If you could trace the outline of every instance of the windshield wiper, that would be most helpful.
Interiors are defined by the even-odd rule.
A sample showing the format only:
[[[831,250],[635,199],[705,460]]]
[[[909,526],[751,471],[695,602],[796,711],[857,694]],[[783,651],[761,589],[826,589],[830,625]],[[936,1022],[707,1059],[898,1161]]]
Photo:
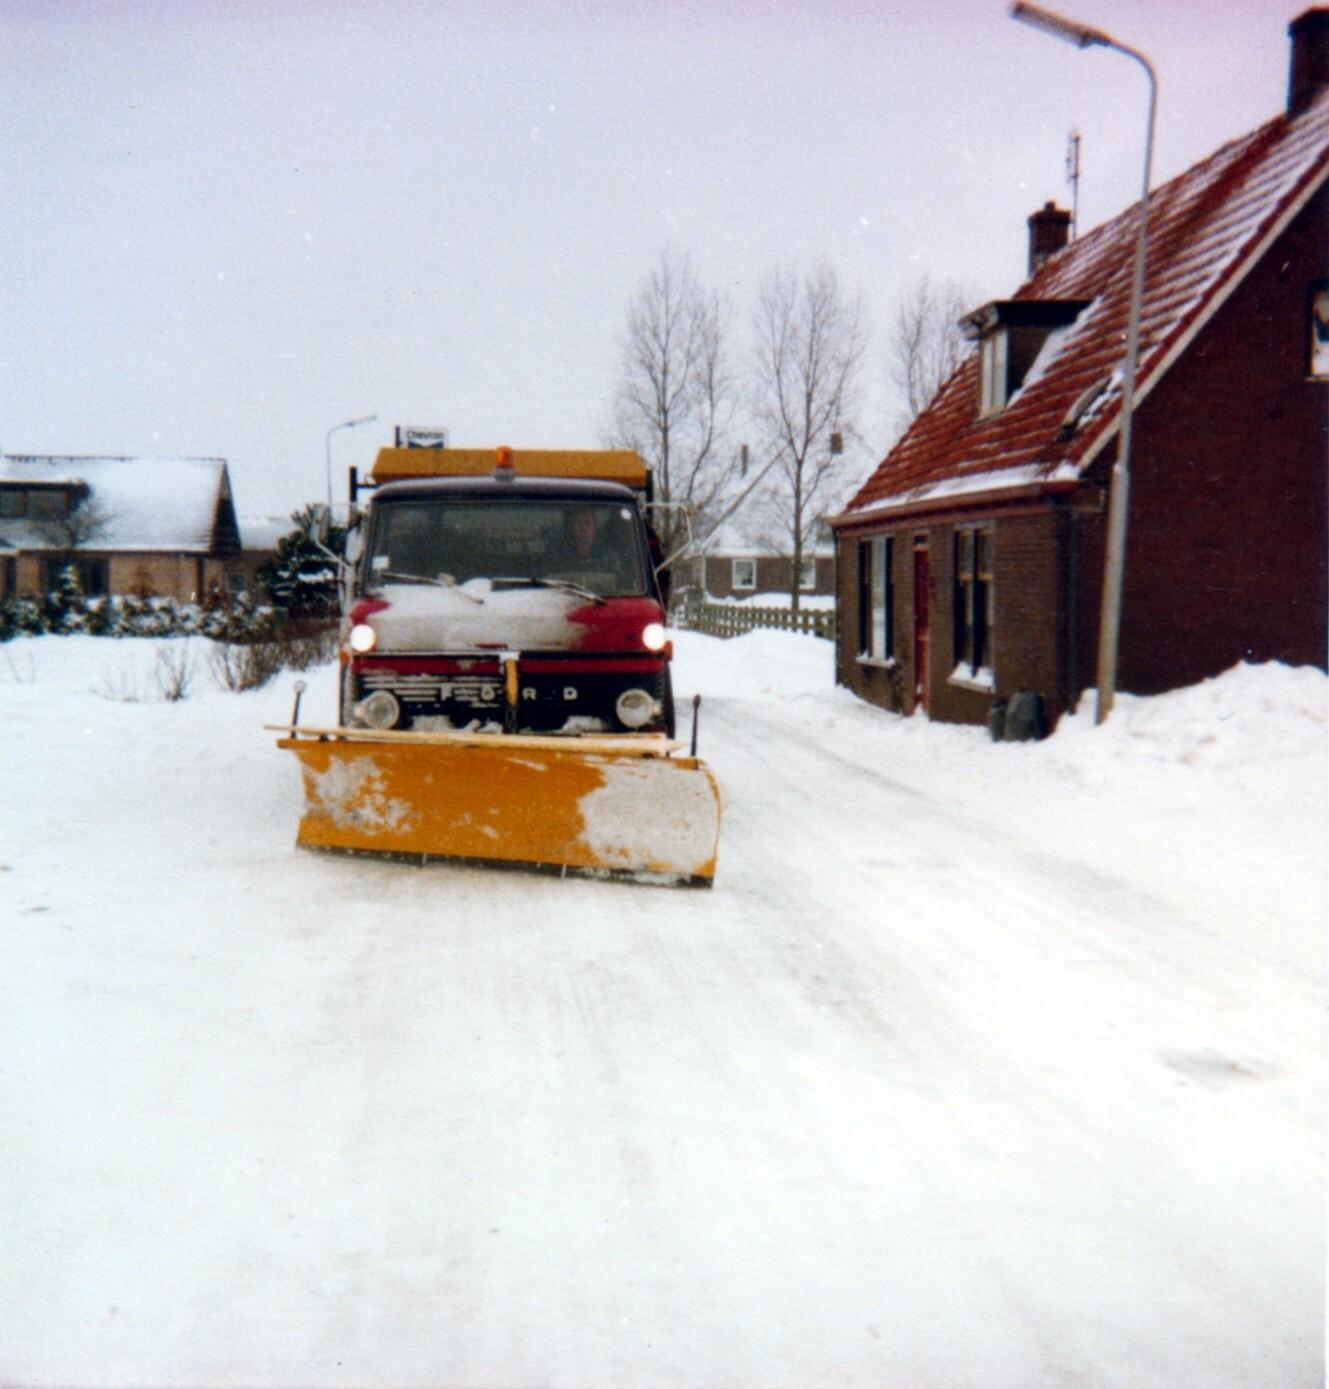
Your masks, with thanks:
[[[383,570],[375,576],[377,580],[433,586],[454,590],[474,603],[483,605],[484,599],[460,586],[457,581],[450,576],[433,577]]]
[[[598,605],[603,604],[607,601],[604,596],[572,581],[557,578],[545,577],[524,576],[496,578],[492,581],[494,585],[527,586],[548,587],[558,589],[584,598]]]

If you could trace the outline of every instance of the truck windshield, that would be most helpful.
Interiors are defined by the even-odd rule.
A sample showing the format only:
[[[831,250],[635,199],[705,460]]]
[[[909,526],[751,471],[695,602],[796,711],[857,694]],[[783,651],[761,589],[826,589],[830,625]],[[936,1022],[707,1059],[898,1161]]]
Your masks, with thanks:
[[[551,499],[538,501],[392,501],[376,507],[367,560],[370,587],[399,580],[462,584],[473,579],[568,583],[605,597],[640,595],[647,591],[642,525],[635,507],[616,502]]]

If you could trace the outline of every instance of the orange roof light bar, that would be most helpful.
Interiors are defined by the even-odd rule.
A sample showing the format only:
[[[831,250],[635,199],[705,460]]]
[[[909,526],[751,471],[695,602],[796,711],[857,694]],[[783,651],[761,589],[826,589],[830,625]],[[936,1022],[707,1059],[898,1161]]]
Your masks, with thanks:
[[[372,485],[414,478],[491,477],[496,467],[511,467],[516,477],[541,477],[615,481],[639,490],[646,486],[648,471],[637,452],[629,450],[546,450],[514,448],[504,445],[497,448],[463,448],[417,449],[386,447],[379,450],[369,480]]]

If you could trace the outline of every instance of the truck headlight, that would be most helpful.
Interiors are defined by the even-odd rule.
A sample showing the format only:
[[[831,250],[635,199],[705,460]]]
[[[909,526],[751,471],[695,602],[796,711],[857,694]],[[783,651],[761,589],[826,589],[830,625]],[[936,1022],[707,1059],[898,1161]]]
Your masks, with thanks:
[[[358,623],[352,627],[349,636],[349,644],[352,650],[358,654],[364,654],[373,650],[377,643],[378,638],[376,630],[370,625],[363,623]]]
[[[657,652],[663,649],[667,640],[667,635],[665,627],[656,621],[645,625],[641,635],[641,641],[644,648],[649,651]]]
[[[354,706],[353,713],[355,718],[369,728],[384,730],[393,728],[397,723],[400,716],[400,704],[394,695],[385,690],[377,690]]]
[[[615,705],[615,710],[618,718],[627,727],[633,729],[643,727],[659,714],[659,707],[657,702],[648,691],[638,688],[632,688],[619,695]]]

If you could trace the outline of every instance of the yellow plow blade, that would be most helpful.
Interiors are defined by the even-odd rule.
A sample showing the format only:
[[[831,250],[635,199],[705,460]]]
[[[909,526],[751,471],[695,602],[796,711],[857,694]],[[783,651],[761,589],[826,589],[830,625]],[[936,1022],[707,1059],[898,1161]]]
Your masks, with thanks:
[[[299,728],[277,742],[300,759],[306,801],[296,843],[304,847],[421,858],[439,857],[597,872],[709,886],[715,871],[720,813],[720,793],[710,769],[696,758],[676,755],[681,745],[655,735],[565,738],[490,734],[389,732]]]

